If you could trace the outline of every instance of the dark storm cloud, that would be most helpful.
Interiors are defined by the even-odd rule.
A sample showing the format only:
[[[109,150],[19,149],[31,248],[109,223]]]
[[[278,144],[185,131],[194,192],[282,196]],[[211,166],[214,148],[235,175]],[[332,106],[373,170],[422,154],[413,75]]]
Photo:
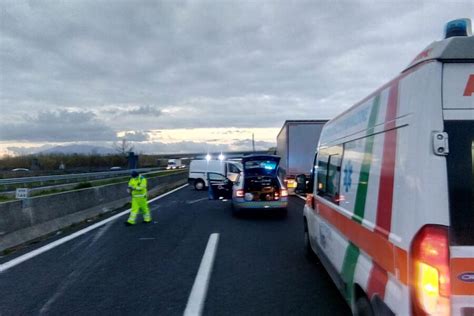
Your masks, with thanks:
[[[35,113],[38,108],[57,110],[71,105],[95,113],[114,130],[167,128],[216,127],[278,127],[287,119],[330,118],[361,99],[401,71],[417,53],[432,41],[441,38],[443,25],[448,20],[474,13],[474,2],[466,0],[454,2],[433,1],[276,1],[272,2],[190,1],[4,1],[0,3],[0,102],[6,118],[18,118],[21,112]],[[10,139],[38,140],[37,135],[9,131]],[[118,109],[115,116],[101,109],[112,109],[115,104],[134,104],[133,108]],[[86,128],[84,137],[90,137]]]
[[[3,122],[0,126],[0,141],[20,140],[52,142],[83,141],[97,141],[101,140],[108,141],[116,140],[116,134],[108,127],[103,122],[98,119],[94,113],[87,111],[78,111],[61,110],[57,111],[41,111],[35,116],[28,116],[19,122]]]

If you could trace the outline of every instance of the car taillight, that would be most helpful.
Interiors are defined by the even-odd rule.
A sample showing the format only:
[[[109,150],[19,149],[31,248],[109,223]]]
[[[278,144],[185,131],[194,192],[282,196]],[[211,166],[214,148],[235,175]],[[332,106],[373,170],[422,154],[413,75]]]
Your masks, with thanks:
[[[238,190],[236,190],[236,197],[244,197],[244,190],[240,189]]]
[[[288,191],[285,189],[281,189],[280,193],[281,197],[287,197],[288,195]]]
[[[448,230],[445,226],[435,225],[426,225],[417,233],[411,246],[410,261],[412,311],[414,315],[450,315],[450,285],[449,262],[449,251]]]
[[[286,182],[288,188],[293,188],[297,186],[297,183],[295,179],[287,179]]]

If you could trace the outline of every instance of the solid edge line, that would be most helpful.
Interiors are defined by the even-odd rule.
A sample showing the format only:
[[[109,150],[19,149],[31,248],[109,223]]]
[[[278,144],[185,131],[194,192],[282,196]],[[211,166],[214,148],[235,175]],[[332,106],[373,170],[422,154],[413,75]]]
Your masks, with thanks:
[[[78,237],[82,235],[122,216],[130,212],[130,208],[117,214],[92,225],[76,232],[68,236],[64,237],[46,245],[11,260],[4,263],[0,265],[0,274],[15,266],[32,258],[41,254],[58,246]],[[189,185],[186,184],[163,194],[156,197],[147,202],[150,203],[162,198],[179,190]]]
[[[202,260],[197,274],[183,315],[186,316],[200,316],[202,312],[207,293],[207,291],[212,271],[219,239],[219,233],[214,233],[210,235]]]

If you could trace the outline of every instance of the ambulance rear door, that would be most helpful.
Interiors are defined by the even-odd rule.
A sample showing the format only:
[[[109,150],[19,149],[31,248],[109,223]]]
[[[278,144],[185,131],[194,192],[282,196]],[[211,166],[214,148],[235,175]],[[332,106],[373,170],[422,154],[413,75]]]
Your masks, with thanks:
[[[451,299],[452,315],[474,315],[474,60],[466,60],[465,62],[443,63],[443,103],[444,131],[448,136],[449,152],[446,156],[449,197],[450,227],[449,231],[450,245],[450,265]]]

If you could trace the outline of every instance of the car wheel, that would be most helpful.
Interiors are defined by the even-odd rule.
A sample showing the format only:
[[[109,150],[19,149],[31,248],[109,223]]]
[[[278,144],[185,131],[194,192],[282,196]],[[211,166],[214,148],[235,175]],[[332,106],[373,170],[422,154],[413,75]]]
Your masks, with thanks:
[[[365,296],[361,296],[356,300],[355,307],[355,315],[360,316],[374,316],[374,313],[371,305],[369,300]]]
[[[287,217],[288,212],[287,208],[283,208],[285,209],[281,209],[279,212],[280,217],[284,218]]]
[[[194,184],[194,188],[199,191],[204,189],[205,185],[203,181],[201,180],[196,180]]]

